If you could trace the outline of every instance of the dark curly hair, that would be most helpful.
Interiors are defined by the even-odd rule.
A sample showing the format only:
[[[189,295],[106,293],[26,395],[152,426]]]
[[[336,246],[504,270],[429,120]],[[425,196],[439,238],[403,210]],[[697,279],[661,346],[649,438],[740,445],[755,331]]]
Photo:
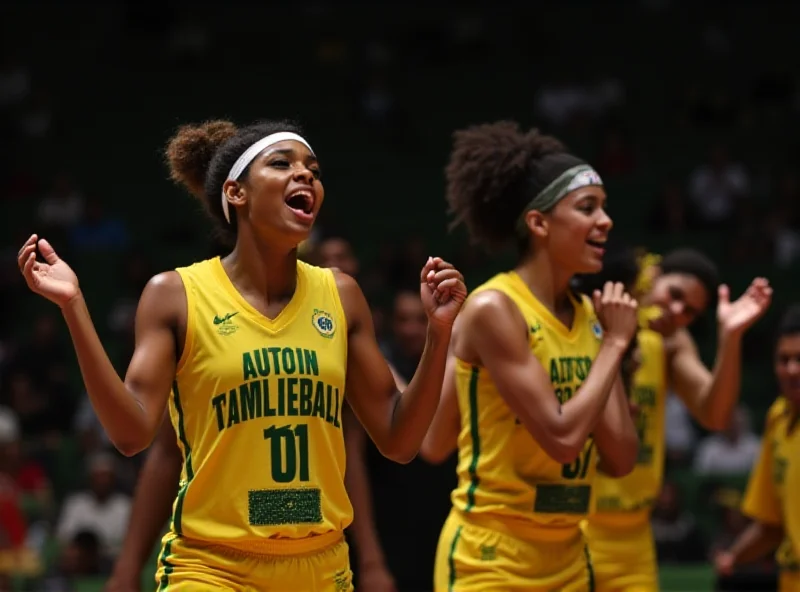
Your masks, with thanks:
[[[200,199],[209,215],[215,223],[220,238],[228,247],[235,242],[238,227],[235,208],[230,208],[230,224],[225,218],[221,201],[222,187],[233,164],[251,145],[267,135],[285,131],[302,135],[301,127],[291,121],[262,121],[239,129],[230,121],[216,120],[181,126],[167,144],[165,154],[171,178],[188,189],[191,194]],[[240,179],[249,174],[249,165],[241,174]]]
[[[529,241],[518,236],[517,225],[522,212],[535,196],[530,179],[543,157],[556,154],[567,154],[567,149],[557,138],[541,134],[536,128],[526,132],[521,131],[517,123],[506,121],[474,126],[454,132],[454,144],[446,170],[446,197],[451,213],[456,215],[451,227],[465,224],[473,240],[491,249],[503,248],[516,241],[522,252],[527,250]]]
[[[697,279],[703,286],[707,293],[709,304],[715,302],[720,282],[719,272],[715,263],[700,251],[689,248],[681,248],[671,251],[663,256],[658,265],[662,274],[669,274],[674,273],[688,275]]]

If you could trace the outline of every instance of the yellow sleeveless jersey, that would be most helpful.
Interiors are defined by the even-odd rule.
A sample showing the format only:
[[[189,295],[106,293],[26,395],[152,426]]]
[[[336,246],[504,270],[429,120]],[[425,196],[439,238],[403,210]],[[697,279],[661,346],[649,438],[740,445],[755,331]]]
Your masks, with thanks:
[[[521,423],[502,398],[486,369],[457,360],[456,371],[457,390],[462,426],[458,439],[459,457],[457,470],[459,483],[452,495],[453,507],[476,520],[490,521],[520,537],[536,540],[552,540],[574,536],[580,521],[589,510],[591,487],[595,475],[596,453],[592,438],[588,439],[580,456],[573,463],[561,464],[549,457]],[[575,314],[572,328],[568,329],[532,295],[527,286],[515,272],[497,275],[474,291],[496,290],[505,294],[517,305],[528,325],[530,348],[550,377],[556,397],[563,403],[573,396],[587,376],[601,344],[602,332],[589,299],[574,300]]]
[[[779,397],[771,407],[767,415],[765,430],[763,435],[760,456],[751,473],[742,507],[743,514],[767,524],[784,526],[785,538],[776,553],[776,560],[782,569],[794,571],[800,570],[800,513],[797,498],[800,487],[800,421],[792,425],[792,407],[784,397]]]
[[[272,549],[279,540],[304,539],[328,533],[340,533],[352,521],[352,509],[344,487],[345,455],[341,418],[347,361],[347,324],[332,271],[298,262],[296,294],[276,318],[269,320],[246,302],[230,281],[218,257],[177,270],[185,286],[188,302],[187,334],[169,406],[171,419],[185,456],[179,492],[174,505],[172,534],[194,539],[258,550],[266,540]]]
[[[660,334],[646,328],[640,328],[637,334],[640,359],[640,364],[633,377],[630,398],[638,407],[639,411],[635,420],[640,444],[637,462],[633,471],[624,477],[615,478],[599,473],[595,481],[593,510],[588,521],[607,527],[629,526],[648,522],[651,508],[661,488],[663,474],[665,447],[666,361],[663,339]]]

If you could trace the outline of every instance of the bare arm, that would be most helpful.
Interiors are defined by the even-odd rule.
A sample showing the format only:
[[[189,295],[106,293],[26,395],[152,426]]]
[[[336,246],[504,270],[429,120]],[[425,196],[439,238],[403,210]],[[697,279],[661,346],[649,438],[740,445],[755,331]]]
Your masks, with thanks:
[[[529,348],[527,327],[521,314],[506,296],[498,292],[488,291],[472,297],[462,314],[470,349],[476,353],[489,372],[501,395],[526,428],[551,458],[562,463],[572,462],[578,457],[589,435],[595,427],[608,401],[612,385],[618,374],[627,341],[606,336],[588,375],[577,393],[567,402],[560,404],[556,396],[548,374]]]
[[[601,458],[600,469],[605,473],[613,477],[622,477],[631,472],[635,466],[638,454],[639,442],[635,426],[632,419],[628,399],[621,379],[619,376],[612,387],[612,392],[593,434]]]
[[[400,393],[376,340],[370,310],[359,286],[351,277],[337,273],[337,284],[348,321],[349,332],[347,381],[349,402],[354,412],[381,453],[388,458],[400,463],[408,463],[416,456],[436,410],[441,390],[451,329],[451,324],[429,324],[425,348],[415,375],[406,389]],[[464,287],[459,274],[452,268],[436,272],[440,286]]]
[[[680,330],[672,338],[672,351],[669,368],[671,384],[674,390],[685,403],[694,418],[708,430],[721,430],[727,426],[739,397],[741,368],[741,334],[720,334],[717,349],[716,361],[712,373],[706,368],[700,358],[696,347],[687,330]]]
[[[730,303],[728,286],[722,285],[719,289],[717,313],[718,329],[718,341],[716,359],[713,372],[709,372],[701,362],[694,343],[686,330],[680,330],[673,338],[671,362],[669,370],[673,388],[684,401],[692,414],[705,428],[712,430],[720,430],[725,428],[729,422],[739,396],[740,386],[742,338],[745,332],[765,313],[771,302],[772,290],[767,279],[756,277],[741,297],[734,302]]]
[[[720,553],[716,556],[715,561],[718,571],[728,574],[735,566],[750,563],[760,559],[775,551],[782,542],[784,535],[784,530],[781,525],[764,523],[759,521],[753,521],[737,538],[728,550]]]
[[[177,443],[176,435],[168,416],[165,416],[158,434],[149,451],[138,480],[133,502],[128,530],[111,578],[106,590],[128,590],[132,585],[138,588],[142,569],[149,558],[163,528],[169,518],[178,487],[183,461],[182,455]]]
[[[123,383],[111,363],[100,341],[83,298],[79,296],[62,309],[71,335],[86,388],[95,411],[107,434],[118,450],[127,456],[132,456],[150,445],[161,423],[176,370],[176,332],[179,316],[185,317],[186,301],[183,284],[177,272],[168,272],[156,276],[147,284],[138,306],[135,327],[136,347]]]
[[[450,354],[447,361],[441,398],[432,423],[424,440],[420,452],[423,459],[432,464],[442,464],[458,448],[458,437],[461,427],[461,422],[456,389],[455,372],[456,357]]]

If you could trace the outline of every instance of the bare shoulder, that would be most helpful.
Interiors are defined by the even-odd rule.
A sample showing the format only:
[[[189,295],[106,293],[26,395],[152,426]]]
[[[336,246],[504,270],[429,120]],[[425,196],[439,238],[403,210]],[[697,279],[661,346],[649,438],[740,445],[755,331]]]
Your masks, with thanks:
[[[139,303],[138,317],[143,314],[152,315],[163,320],[164,319],[176,320],[185,316],[187,307],[186,298],[186,289],[180,275],[175,271],[166,271],[153,276],[146,284]]]
[[[514,335],[525,336],[525,321],[520,310],[506,294],[496,290],[485,290],[472,295],[468,299],[459,315],[454,329],[453,350],[458,358],[471,363],[483,363],[480,352],[490,349],[514,347],[518,344],[517,340],[508,338]]]
[[[355,296],[362,295],[361,289],[357,281],[351,276],[343,272],[336,268],[331,268],[339,293],[341,298],[351,298]]]
[[[363,293],[357,281],[351,276],[337,269],[332,269],[342,307],[348,324],[348,329],[351,330],[356,327],[365,320],[365,316],[371,316],[370,310]]]
[[[460,316],[464,316],[464,324],[495,330],[497,324],[512,323],[518,320],[522,320],[522,315],[518,308],[506,294],[497,290],[485,290],[470,296],[465,304]]]

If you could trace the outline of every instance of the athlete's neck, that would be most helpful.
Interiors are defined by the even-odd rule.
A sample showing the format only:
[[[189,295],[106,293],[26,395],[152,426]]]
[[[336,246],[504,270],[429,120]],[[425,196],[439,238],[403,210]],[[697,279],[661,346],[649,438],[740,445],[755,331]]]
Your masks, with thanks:
[[[539,302],[551,311],[554,315],[559,316],[566,311],[572,311],[572,306],[569,296],[569,286],[573,275],[562,270],[550,259],[545,251],[538,251],[528,256],[522,260],[515,270]]]
[[[231,280],[242,292],[259,294],[267,303],[291,298],[296,288],[297,278],[297,246],[285,245],[267,245],[255,238],[252,233],[240,229],[235,248],[222,262]]]

